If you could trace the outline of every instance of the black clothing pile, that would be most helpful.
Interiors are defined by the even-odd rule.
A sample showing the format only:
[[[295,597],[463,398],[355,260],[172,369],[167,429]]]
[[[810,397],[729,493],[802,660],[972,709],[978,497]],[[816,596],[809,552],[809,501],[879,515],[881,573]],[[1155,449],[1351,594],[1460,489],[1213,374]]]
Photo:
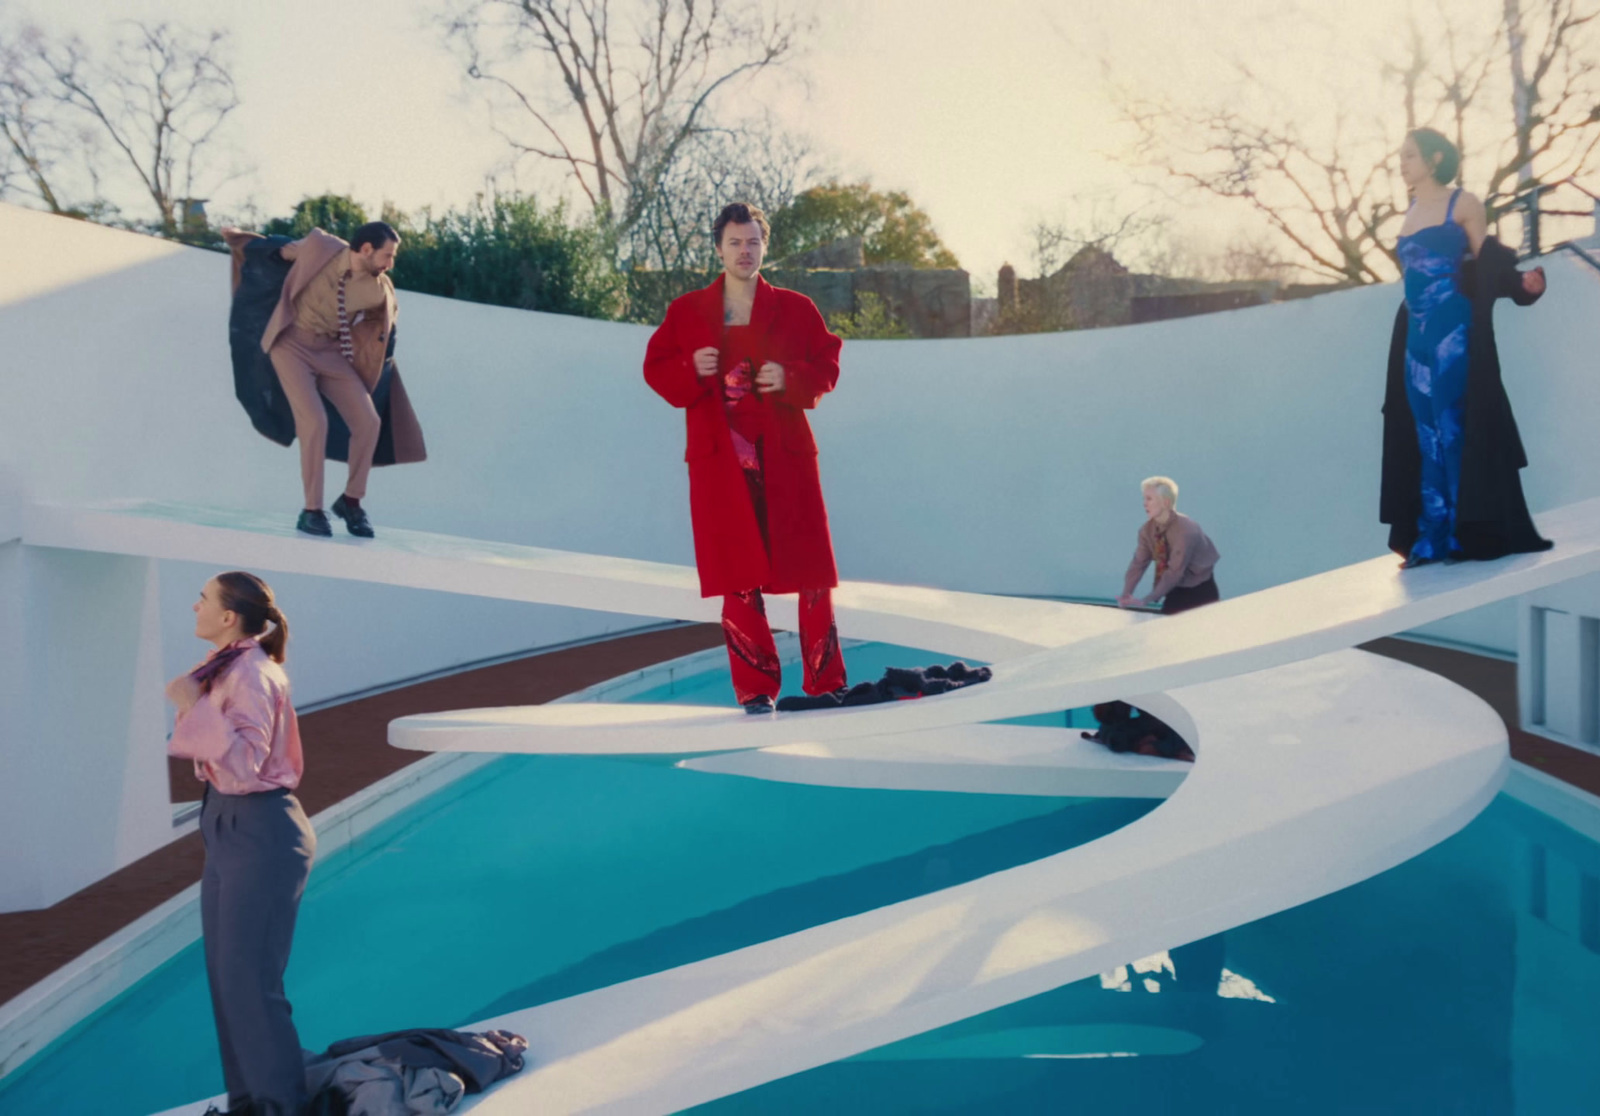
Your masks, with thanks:
[[[1185,741],[1167,723],[1120,700],[1094,705],[1092,711],[1100,727],[1096,732],[1083,732],[1081,737],[1102,743],[1113,752],[1142,754],[1193,762],[1196,756]]]
[[[993,676],[989,667],[971,667],[957,660],[947,666],[937,664],[923,668],[887,668],[882,678],[876,682],[863,682],[849,688],[815,696],[793,695],[781,698],[775,707],[782,712],[824,709],[874,704],[940,694],[989,680]]]

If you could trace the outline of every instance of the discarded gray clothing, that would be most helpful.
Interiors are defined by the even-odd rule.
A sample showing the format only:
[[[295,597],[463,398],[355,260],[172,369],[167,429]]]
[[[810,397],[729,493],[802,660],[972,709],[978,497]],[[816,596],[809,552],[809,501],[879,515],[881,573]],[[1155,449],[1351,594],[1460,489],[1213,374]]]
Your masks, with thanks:
[[[479,1093],[489,1085],[522,1070],[527,1043],[522,1037],[502,1030],[477,1033],[439,1029],[415,1029],[342,1040],[306,1063],[307,1085],[313,1095],[332,1085],[346,1096],[351,1116],[435,1116],[452,1110],[465,1094]]]
[[[336,1089],[344,1098],[349,1116],[442,1116],[456,1107],[466,1092],[464,1081],[454,1073],[435,1067],[411,1067],[381,1055],[375,1046],[346,1054],[340,1058],[308,1064],[306,1073],[307,1089],[314,1097],[326,1089]]]

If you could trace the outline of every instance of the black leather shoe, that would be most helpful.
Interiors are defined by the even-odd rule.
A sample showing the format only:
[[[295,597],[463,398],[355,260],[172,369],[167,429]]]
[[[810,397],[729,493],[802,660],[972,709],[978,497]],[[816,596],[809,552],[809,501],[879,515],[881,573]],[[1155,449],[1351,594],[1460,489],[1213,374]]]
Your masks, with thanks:
[[[329,521],[325,513],[320,510],[303,509],[300,514],[295,528],[300,532],[319,537],[331,537],[332,532]]]
[[[359,506],[351,507],[342,494],[334,503],[331,510],[346,522],[348,532],[352,535],[365,538],[373,538],[375,533],[365,510]]]
[[[761,695],[742,704],[746,714],[757,715],[766,714],[774,712],[774,704],[771,696]]]

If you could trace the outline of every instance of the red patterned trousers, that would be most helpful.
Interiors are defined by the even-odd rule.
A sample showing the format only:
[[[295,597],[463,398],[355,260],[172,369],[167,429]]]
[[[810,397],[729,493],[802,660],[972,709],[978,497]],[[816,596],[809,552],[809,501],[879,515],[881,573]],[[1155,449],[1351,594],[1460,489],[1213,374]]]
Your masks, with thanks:
[[[781,669],[760,589],[724,596],[722,620],[736,698],[742,704],[761,696],[776,699],[781,685]],[[845,667],[839,642],[829,588],[802,591],[799,596],[799,630],[803,659],[803,687],[806,694],[817,695],[839,689],[847,684]]]

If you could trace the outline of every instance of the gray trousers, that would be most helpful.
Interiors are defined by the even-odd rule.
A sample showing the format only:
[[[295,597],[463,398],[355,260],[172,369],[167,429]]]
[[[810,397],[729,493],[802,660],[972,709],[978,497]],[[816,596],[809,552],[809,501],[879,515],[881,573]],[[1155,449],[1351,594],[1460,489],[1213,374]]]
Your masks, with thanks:
[[[201,894],[201,913],[206,966],[225,1082],[231,1109],[251,1100],[261,1113],[296,1116],[307,1103],[303,1055],[283,985],[298,908],[315,852],[315,834],[298,800],[287,790],[241,795],[220,794],[208,786],[199,821],[206,852]]]

